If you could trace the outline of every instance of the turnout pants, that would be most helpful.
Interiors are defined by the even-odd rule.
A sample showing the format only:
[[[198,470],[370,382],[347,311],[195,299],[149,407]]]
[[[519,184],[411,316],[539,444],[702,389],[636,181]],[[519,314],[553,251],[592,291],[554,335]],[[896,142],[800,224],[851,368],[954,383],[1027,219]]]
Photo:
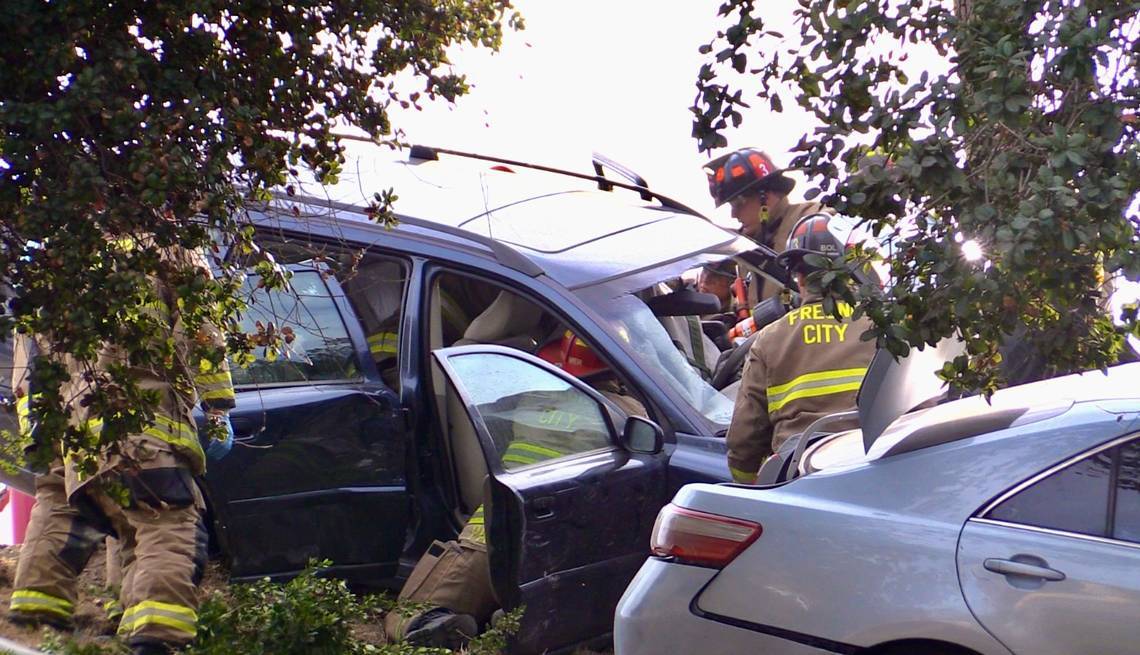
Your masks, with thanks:
[[[118,609],[123,612],[118,631],[133,643],[185,644],[193,640],[197,630],[197,590],[207,557],[208,538],[202,516],[204,501],[189,472],[180,467],[149,469],[121,476],[131,498],[126,508],[95,483],[78,492],[100,516],[91,516],[91,511],[80,511],[68,502],[61,466],[36,478],[36,503],[33,508],[26,540],[19,557],[10,609],[22,613],[44,613],[47,620],[67,621],[72,618],[77,600],[77,579],[109,528],[119,536],[117,548],[108,543],[108,584],[120,586]],[[116,558],[121,565],[122,579],[117,581],[112,563]]]
[[[77,578],[86,567],[97,546],[106,538],[103,532],[67,502],[62,464],[51,467],[47,473],[35,477],[35,500],[17,566],[10,606],[10,610],[31,615],[42,614],[45,620],[68,621],[72,618],[77,600]],[[117,586],[119,582],[109,566],[107,586]],[[113,558],[112,552],[114,539],[108,541],[108,564]]]
[[[417,563],[398,596],[399,601],[417,604],[416,610],[405,613],[395,610],[385,616],[385,631],[389,641],[397,641],[403,638],[414,619],[432,609],[442,607],[457,613],[472,615],[481,627],[488,622],[498,605],[493,593],[489,575],[489,562],[483,528],[483,509],[481,505],[471,517],[457,540],[445,542],[435,541]]]
[[[207,557],[208,538],[203,519],[204,499],[189,472],[180,466],[125,473],[121,476],[130,494],[130,502],[125,506],[97,484],[89,492],[94,503],[106,518],[119,537],[123,575],[120,599],[124,612],[117,631],[131,643],[186,644],[193,640],[197,631],[197,588],[202,576]]]

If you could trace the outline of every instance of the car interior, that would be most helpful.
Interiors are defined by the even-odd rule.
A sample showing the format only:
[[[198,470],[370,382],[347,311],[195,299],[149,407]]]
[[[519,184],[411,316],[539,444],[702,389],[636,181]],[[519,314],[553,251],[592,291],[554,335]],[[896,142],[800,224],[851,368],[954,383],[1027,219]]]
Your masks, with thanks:
[[[564,322],[532,301],[489,282],[453,273],[442,273],[433,282],[429,308],[428,335],[429,349],[478,344],[494,344],[518,349],[536,355],[543,346],[561,338],[568,328]],[[432,365],[432,386],[439,418],[440,439],[450,471],[455,519],[460,525],[483,501],[483,483],[488,473],[486,461],[474,428],[456,391],[439,369]]]

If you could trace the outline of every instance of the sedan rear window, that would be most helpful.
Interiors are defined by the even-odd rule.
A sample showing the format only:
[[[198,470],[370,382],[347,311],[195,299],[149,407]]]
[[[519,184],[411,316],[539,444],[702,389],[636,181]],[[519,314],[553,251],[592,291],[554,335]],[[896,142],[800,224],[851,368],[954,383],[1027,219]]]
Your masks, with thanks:
[[[1108,536],[1108,503],[1113,465],[1112,452],[1099,453],[1084,459],[1049,476],[1007,499],[990,511],[986,518],[1018,524],[1102,537]]]

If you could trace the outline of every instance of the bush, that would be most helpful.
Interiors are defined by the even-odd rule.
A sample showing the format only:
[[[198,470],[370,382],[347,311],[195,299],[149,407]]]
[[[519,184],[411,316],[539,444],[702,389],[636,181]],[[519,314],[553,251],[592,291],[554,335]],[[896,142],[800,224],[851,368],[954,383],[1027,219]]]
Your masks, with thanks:
[[[183,651],[183,655],[450,655],[452,650],[416,647],[405,644],[372,644],[357,636],[353,627],[366,623],[379,624],[383,613],[392,609],[396,604],[385,596],[356,596],[343,581],[318,576],[330,562],[314,562],[297,577],[282,585],[265,579],[249,584],[238,584],[212,593],[199,607],[199,626],[197,640]],[[505,649],[508,638],[517,631],[522,609],[506,614],[494,627],[472,641],[466,652],[470,655],[495,655]],[[83,644],[52,635],[45,638],[41,648],[56,655],[123,655],[128,650],[118,639]]]
[[[310,566],[298,576],[285,584],[275,584],[266,579],[250,584],[235,585],[225,592],[214,592],[200,607],[198,640],[185,652],[189,655],[290,655],[353,655],[376,652],[353,635],[352,624],[372,616],[375,606],[371,598],[359,599],[351,593],[343,581],[318,577],[319,566],[328,566],[323,562]]]

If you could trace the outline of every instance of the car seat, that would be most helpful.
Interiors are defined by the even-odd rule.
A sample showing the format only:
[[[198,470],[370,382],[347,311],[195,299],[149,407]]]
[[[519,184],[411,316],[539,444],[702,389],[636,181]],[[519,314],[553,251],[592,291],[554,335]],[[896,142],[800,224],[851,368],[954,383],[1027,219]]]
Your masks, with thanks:
[[[539,332],[543,311],[534,303],[508,291],[502,290],[485,310],[473,319],[455,345],[466,345],[480,343],[491,343],[515,348],[533,353],[540,344],[535,333]]]

